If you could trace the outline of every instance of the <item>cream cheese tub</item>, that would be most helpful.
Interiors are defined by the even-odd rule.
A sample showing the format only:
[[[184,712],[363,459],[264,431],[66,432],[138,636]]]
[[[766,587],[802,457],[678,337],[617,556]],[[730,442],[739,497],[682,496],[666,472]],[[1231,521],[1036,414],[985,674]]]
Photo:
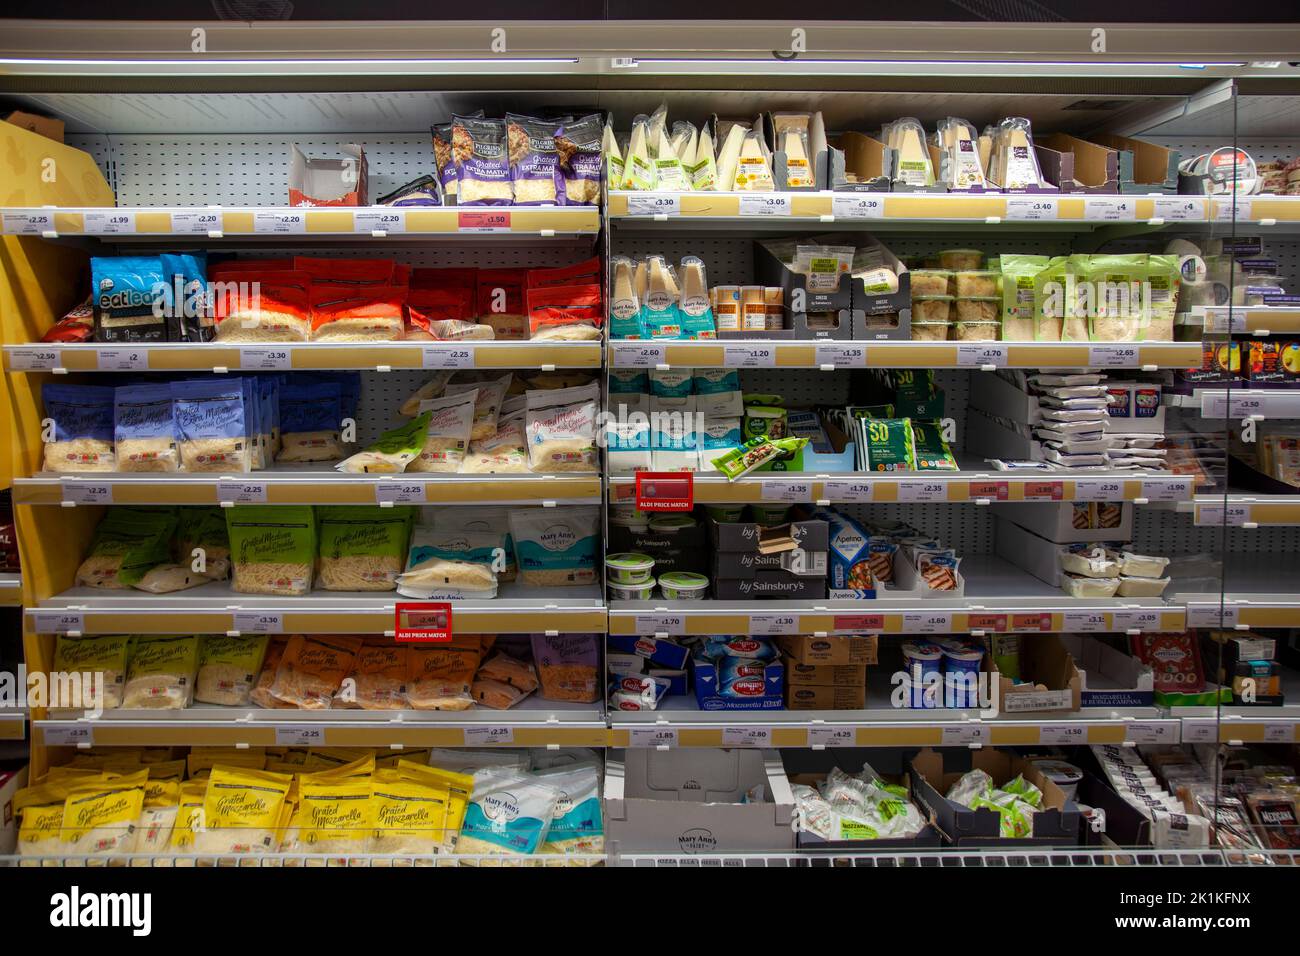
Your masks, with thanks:
[[[645,554],[634,552],[609,554],[605,561],[608,581],[611,585],[632,586],[641,586],[648,582],[653,586],[652,572],[655,562],[653,558]]]
[[[706,598],[709,581],[707,576],[691,572],[669,572],[659,577],[658,583],[664,598],[671,600],[702,600]]]

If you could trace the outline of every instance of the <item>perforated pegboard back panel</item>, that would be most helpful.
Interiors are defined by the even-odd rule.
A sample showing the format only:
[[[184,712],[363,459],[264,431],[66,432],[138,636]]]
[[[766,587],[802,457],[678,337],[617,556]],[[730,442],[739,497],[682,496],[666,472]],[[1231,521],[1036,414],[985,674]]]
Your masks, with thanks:
[[[1257,162],[1288,161],[1300,155],[1300,137],[1242,137],[1237,140],[1238,147],[1244,150]],[[1179,151],[1185,159],[1226,146],[1232,145],[1230,137],[1219,140],[1213,140],[1203,137],[1179,136],[1150,136],[1142,135],[1139,139]]]

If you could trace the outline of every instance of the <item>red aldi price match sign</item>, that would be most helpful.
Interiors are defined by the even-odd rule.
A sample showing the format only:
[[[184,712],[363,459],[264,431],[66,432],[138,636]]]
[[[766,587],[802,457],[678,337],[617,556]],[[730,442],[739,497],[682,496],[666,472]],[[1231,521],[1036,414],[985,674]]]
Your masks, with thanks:
[[[395,637],[397,641],[429,643],[451,643],[453,629],[452,620],[452,604],[444,602],[398,602],[395,607]]]
[[[636,477],[636,506],[638,510],[654,512],[690,512],[694,507],[693,487],[693,474],[688,472],[637,472]]]

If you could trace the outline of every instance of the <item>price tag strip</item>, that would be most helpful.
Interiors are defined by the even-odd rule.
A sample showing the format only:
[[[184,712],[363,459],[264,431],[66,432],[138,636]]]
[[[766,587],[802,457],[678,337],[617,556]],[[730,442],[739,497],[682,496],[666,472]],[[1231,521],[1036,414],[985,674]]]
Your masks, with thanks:
[[[637,634],[648,635],[664,634],[671,635],[684,635],[686,631],[686,625],[685,616],[680,614],[635,615],[635,629]]]
[[[254,232],[258,234],[298,234],[306,232],[306,216],[304,212],[297,210],[259,210],[254,212]]]
[[[284,633],[283,615],[278,612],[267,612],[251,610],[234,611],[233,618],[233,629],[241,634],[279,634]]]
[[[874,484],[869,481],[847,480],[828,480],[823,483],[823,495],[825,499],[834,502],[854,503],[859,502],[870,502],[874,500]]]
[[[271,348],[241,347],[240,352],[241,369],[248,370],[292,370],[291,352],[285,347]]]
[[[376,503],[381,504],[423,504],[427,503],[426,494],[426,484],[421,481],[381,481],[375,487]]]
[[[33,615],[36,632],[42,634],[60,634],[83,633],[85,628],[82,612],[73,611],[36,610]]]
[[[363,234],[386,233],[405,233],[407,229],[405,209],[386,207],[359,209],[354,213],[354,231]]]
[[[1079,745],[1087,743],[1088,729],[1086,724],[1075,722],[1066,722],[1062,723],[1046,723],[1039,726],[1039,743],[1043,745]]]
[[[754,747],[767,748],[771,746],[772,730],[768,727],[739,726],[741,727],[723,727],[722,747]]]
[[[486,725],[484,726],[469,726],[464,729],[464,741],[466,746],[489,745],[511,745],[514,741],[513,727],[507,726],[500,726]]]
[[[773,367],[776,363],[776,347],[772,345],[757,346],[726,343],[724,347],[724,363],[726,367],[747,368]]]
[[[739,215],[743,217],[759,217],[790,216],[792,212],[792,204],[790,195],[756,193],[758,194],[744,194],[739,197]]]
[[[947,612],[904,612],[902,616],[902,632],[907,633],[920,633],[924,634],[943,633],[950,633],[952,629],[952,615]]]
[[[61,727],[43,727],[42,732],[43,740],[46,746],[68,746],[84,748],[92,747],[94,743],[94,728],[88,724],[78,724],[73,726]]]
[[[267,499],[267,482],[261,481],[218,480],[217,485],[217,498],[219,502],[248,503],[265,503]]]
[[[681,214],[680,195],[672,193],[644,193],[637,192],[627,194],[627,215],[632,216],[677,216]]]
[[[445,347],[423,347],[422,364],[425,369],[460,369],[473,368],[475,364],[475,351],[471,346],[455,345],[449,345]]]
[[[611,365],[617,368],[633,368],[646,367],[653,368],[666,363],[666,347],[661,344],[655,345],[638,342],[631,343],[614,343],[612,347]]]
[[[799,617],[794,614],[751,614],[749,620],[749,635],[795,635],[799,633]]]
[[[1026,220],[1030,221],[1053,220],[1058,219],[1058,200],[1054,197],[1028,197],[1008,196],[1005,203],[1005,219],[1010,220]]]
[[[774,501],[794,503],[806,503],[812,501],[812,483],[808,481],[771,480],[765,479],[761,482],[761,496],[764,501]]]
[[[815,347],[815,361],[818,367],[827,366],[832,366],[836,368],[859,368],[866,367],[867,361],[867,350],[865,345],[847,345],[832,343],[818,343]]]
[[[323,746],[325,742],[325,727],[309,724],[301,725],[277,725],[275,729],[276,746]]]
[[[113,486],[107,483],[82,480],[64,480],[62,484],[62,501],[80,504],[110,504],[113,500]]]
[[[679,742],[678,731],[676,727],[655,726],[651,727],[634,727],[629,730],[629,747],[657,748],[672,748],[677,747]]]
[[[809,746],[814,748],[831,747],[856,747],[856,729],[851,726],[845,725],[814,724],[807,730],[807,741]]]
[[[883,218],[885,213],[885,199],[882,194],[860,193],[837,194],[832,197],[832,213],[835,218],[856,219],[876,219]]]
[[[990,740],[990,732],[988,727],[981,723],[972,721],[955,724],[945,724],[942,729],[941,745],[946,746],[968,746],[972,744],[988,744]]]

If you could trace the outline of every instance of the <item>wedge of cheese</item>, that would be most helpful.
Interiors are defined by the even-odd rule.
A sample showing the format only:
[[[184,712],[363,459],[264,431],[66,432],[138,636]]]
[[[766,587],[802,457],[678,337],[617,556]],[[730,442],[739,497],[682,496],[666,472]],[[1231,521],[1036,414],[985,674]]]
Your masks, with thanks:
[[[904,119],[896,122],[893,134],[894,147],[897,151],[897,166],[894,176],[894,180],[909,186],[925,187],[934,184],[934,173],[923,129],[918,120]]]
[[[737,191],[748,191],[761,192],[774,191],[774,184],[769,161],[757,132],[751,130],[746,133],[742,142],[737,161],[733,188]]]
[[[624,179],[624,160],[611,124],[606,124],[602,142],[602,151],[605,159],[606,169],[606,180],[612,188],[620,188]]]
[[[632,134],[624,164],[624,176],[622,188],[628,190],[653,190],[656,186],[654,166],[650,157],[648,139],[648,122],[643,116],[634,121]]]
[[[660,127],[654,160],[656,189],[660,191],[690,191],[690,185],[678,155],[665,128]]]
[[[986,184],[983,165],[980,159],[973,127],[964,120],[949,118],[939,126],[939,144],[947,157],[948,169],[947,186],[962,190],[982,187]]]
[[[737,123],[729,128],[717,158],[717,176],[718,188],[725,191],[734,190],[737,165],[747,130]]]
[[[695,152],[689,161],[683,161],[693,190],[716,190],[718,186],[718,173],[714,153],[713,140],[707,124],[699,132]]]
[[[1033,147],[1029,120],[1019,117],[1009,117],[1000,123],[995,144],[997,167],[1002,178],[997,183],[1006,189],[1022,189],[1045,185]]]

